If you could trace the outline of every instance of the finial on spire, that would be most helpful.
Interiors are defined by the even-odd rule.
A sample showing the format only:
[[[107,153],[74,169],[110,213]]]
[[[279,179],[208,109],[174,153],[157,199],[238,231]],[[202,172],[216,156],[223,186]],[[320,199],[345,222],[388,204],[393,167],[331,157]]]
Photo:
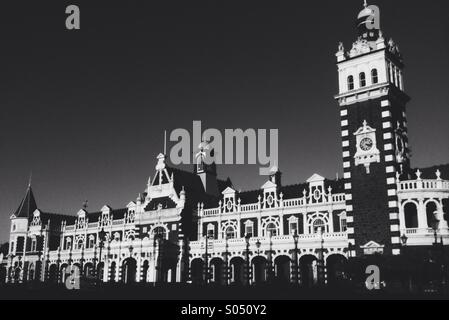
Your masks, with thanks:
[[[167,133],[165,129],[164,131],[164,155],[168,154],[167,153],[166,146],[166,135]]]
[[[32,182],[32,171],[31,170],[29,177],[29,181],[28,186],[30,189]]]
[[[363,4],[366,9],[367,6],[367,2],[368,1],[364,0],[364,4]]]

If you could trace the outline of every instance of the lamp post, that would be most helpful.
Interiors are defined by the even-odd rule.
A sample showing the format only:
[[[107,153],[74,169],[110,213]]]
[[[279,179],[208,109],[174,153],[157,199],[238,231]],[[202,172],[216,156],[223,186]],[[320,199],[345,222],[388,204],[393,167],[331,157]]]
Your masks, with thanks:
[[[209,270],[208,253],[208,236],[206,233],[205,240],[205,259],[204,276],[205,284],[207,285],[209,282]]]
[[[99,271],[100,271],[99,268],[101,264],[102,253],[102,249],[104,244],[104,241],[106,233],[104,230],[104,228],[102,228],[99,233],[98,235],[99,237],[99,261],[98,265],[96,269],[97,269],[97,274],[98,280],[101,280],[102,278],[102,276]]]
[[[249,252],[250,240],[251,236],[247,233],[245,236],[246,246],[246,275],[245,282],[248,287],[250,284],[250,269],[249,256]]]
[[[320,237],[320,242],[319,257],[317,265],[317,279],[319,284],[324,284],[325,281],[324,276],[324,248],[323,229],[321,228],[319,229],[318,229]]]
[[[294,259],[293,257],[294,263],[294,283],[297,285],[299,283],[299,279],[298,254],[298,244],[299,236],[296,229],[293,235],[294,245]]]
[[[406,253],[407,244],[408,238],[405,233],[400,237],[400,238],[403,248],[404,260],[403,258],[404,264],[405,266],[409,265],[408,261],[407,260],[408,255]],[[409,292],[412,292],[412,277],[410,268],[407,268],[406,272],[408,280],[408,288]]]
[[[260,251],[261,243],[259,239],[257,239],[256,243],[257,253],[258,257],[260,255]]]
[[[225,233],[225,262],[224,273],[224,277],[225,285],[228,285],[229,283],[229,274],[230,272],[229,261],[228,241],[228,237]]]
[[[268,257],[267,274],[268,282],[271,282],[273,277],[272,263],[272,235],[271,231],[268,231],[269,239],[269,246]]]

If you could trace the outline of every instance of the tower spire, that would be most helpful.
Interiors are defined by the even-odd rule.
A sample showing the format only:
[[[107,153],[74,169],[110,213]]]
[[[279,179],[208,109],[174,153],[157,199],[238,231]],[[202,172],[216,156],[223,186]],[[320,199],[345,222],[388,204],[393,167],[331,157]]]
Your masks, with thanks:
[[[32,170],[30,173],[28,185],[28,188],[30,188],[32,183]]]

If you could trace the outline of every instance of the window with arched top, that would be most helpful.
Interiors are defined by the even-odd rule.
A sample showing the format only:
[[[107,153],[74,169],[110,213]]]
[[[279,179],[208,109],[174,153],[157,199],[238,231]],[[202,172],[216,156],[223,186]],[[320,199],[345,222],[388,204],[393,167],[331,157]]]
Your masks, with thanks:
[[[347,77],[347,84],[348,90],[353,90],[354,88],[354,77],[351,75]]]
[[[377,68],[376,70],[375,68],[371,70],[371,78],[372,84],[377,84],[378,82],[378,73]]]
[[[215,237],[215,228],[213,224],[211,223],[210,222],[207,226],[207,237],[210,239],[214,239]]]
[[[435,202],[433,201],[429,201],[426,205],[426,211],[427,223],[428,227],[433,228],[434,228],[437,223],[436,218],[434,213],[437,211],[437,206]]]
[[[77,243],[77,249],[82,249],[84,245],[84,243],[83,239],[79,239]]]
[[[153,231],[154,239],[165,239],[166,237],[166,232],[165,228],[158,226],[160,227],[156,227]]]
[[[271,222],[267,224],[266,229],[266,235],[269,236],[277,236],[278,234],[278,232],[276,224],[272,222]]]
[[[225,230],[225,235],[227,239],[231,239],[236,237],[236,235],[235,228],[232,226],[228,226]]]
[[[319,218],[315,219],[312,225],[313,228],[312,229],[313,233],[325,232],[325,221],[323,219]]]
[[[365,87],[366,85],[366,77],[364,72],[361,72],[359,75],[359,86],[361,87]]]
[[[65,249],[67,250],[71,249],[72,239],[69,237],[66,238]]]
[[[417,228],[418,226],[418,216],[417,207],[415,203],[410,202],[406,204],[405,203],[404,209],[405,227],[408,228]]]
[[[95,237],[94,235],[90,235],[89,237],[88,244],[88,248],[93,248],[95,245]]]

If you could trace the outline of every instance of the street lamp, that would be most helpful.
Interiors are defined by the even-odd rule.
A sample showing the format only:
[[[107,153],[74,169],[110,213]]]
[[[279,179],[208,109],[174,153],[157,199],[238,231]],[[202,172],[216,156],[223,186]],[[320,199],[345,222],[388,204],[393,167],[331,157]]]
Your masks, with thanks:
[[[208,236],[206,233],[205,240],[205,264],[204,273],[205,283],[208,284],[209,280],[209,270],[208,253]]]
[[[225,235],[225,260],[224,275],[225,285],[227,285],[229,284],[230,270],[228,258],[229,254],[228,241],[228,237],[226,233]]]
[[[246,280],[246,285],[249,286],[250,282],[250,269],[249,258],[249,254],[250,238],[251,238],[250,234],[247,233],[245,236],[246,246],[246,277],[245,282]]]
[[[400,238],[403,246],[406,246],[408,239],[408,238],[404,233]]]
[[[297,285],[299,283],[298,256],[298,244],[299,236],[296,229],[295,230],[293,235],[294,245],[294,272],[295,270],[294,277],[294,281]]]
[[[258,257],[260,253],[260,251],[261,243],[259,239],[258,238],[256,242],[257,252]]]
[[[106,233],[104,230],[104,228],[102,228],[99,233],[98,235],[99,237],[99,262],[97,268],[97,276],[100,280],[102,276],[100,272],[99,268],[101,264],[102,253],[102,249],[103,247],[106,234]]]
[[[408,288],[409,292],[412,292],[413,290],[412,280],[412,276],[410,268],[407,268],[406,272],[408,280]],[[408,238],[405,233],[400,237],[400,238],[403,248],[404,258],[406,258],[406,247],[408,239]],[[407,263],[406,265],[408,265]],[[405,259],[404,260],[405,262]]]
[[[272,234],[270,229],[268,232],[267,230],[269,237],[269,246],[268,259],[267,272],[268,282],[271,282],[272,280],[273,273],[272,263]]]
[[[319,284],[324,284],[324,243],[323,232],[323,228],[319,228],[318,230],[320,237],[320,242],[319,257],[318,262],[320,263],[316,266],[318,267],[317,273],[318,281]]]

